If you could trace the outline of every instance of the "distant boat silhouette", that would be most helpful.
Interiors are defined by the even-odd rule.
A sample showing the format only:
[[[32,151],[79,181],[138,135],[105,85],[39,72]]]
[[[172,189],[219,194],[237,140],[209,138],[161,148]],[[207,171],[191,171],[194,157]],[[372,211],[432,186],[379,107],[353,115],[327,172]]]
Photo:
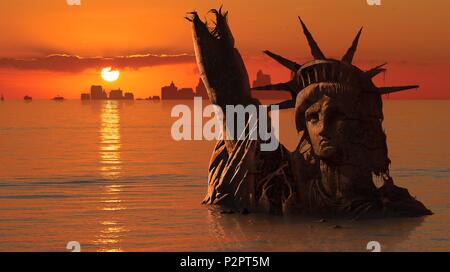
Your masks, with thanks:
[[[144,100],[146,100],[159,102],[161,99],[159,96],[149,96],[149,97]]]
[[[26,101],[32,101],[32,97],[27,95],[24,97],[25,102]]]
[[[58,101],[64,101],[65,100],[64,97],[58,96],[55,97],[51,100]]]

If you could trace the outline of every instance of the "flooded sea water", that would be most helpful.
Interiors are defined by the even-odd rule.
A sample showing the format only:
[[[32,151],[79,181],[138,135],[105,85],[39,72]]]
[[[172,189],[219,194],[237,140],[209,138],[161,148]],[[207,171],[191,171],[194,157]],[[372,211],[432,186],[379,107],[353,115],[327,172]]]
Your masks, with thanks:
[[[30,103],[19,101],[0,101],[0,251],[65,251],[68,241],[79,241],[82,251],[365,251],[368,241],[379,241],[383,251],[450,251],[450,101],[408,101],[388,100],[384,102],[385,116],[384,127],[387,134],[392,167],[391,174],[398,185],[405,187],[433,211],[434,215],[421,218],[369,220],[359,221],[333,220],[321,223],[315,218],[290,217],[256,214],[221,214],[220,210],[201,205],[207,186],[207,170],[210,156],[215,143],[208,141],[174,141],[169,130],[175,119],[169,116],[174,103],[189,103],[184,101],[155,103],[147,101],[122,102],[114,101],[83,102],[71,101],[59,102],[38,100]],[[295,134],[291,111],[281,112],[281,142],[291,149],[295,146]]]

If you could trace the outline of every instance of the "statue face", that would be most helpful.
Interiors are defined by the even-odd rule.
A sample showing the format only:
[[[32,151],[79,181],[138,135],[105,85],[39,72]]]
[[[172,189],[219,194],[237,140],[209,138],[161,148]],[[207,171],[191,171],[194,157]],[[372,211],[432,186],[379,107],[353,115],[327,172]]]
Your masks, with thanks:
[[[346,139],[345,135],[347,119],[346,108],[343,103],[340,102],[339,99],[323,96],[321,99],[309,107],[305,112],[305,117],[306,127],[311,143],[314,152],[320,159],[329,160],[337,159],[338,158],[344,143]]]

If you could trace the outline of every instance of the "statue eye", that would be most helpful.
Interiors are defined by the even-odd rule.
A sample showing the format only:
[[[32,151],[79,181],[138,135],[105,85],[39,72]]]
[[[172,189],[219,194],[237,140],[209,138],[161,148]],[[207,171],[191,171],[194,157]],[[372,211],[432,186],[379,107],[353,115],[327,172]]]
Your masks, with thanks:
[[[310,112],[312,113],[307,113],[306,117],[306,121],[308,122],[315,123],[319,121],[319,114],[316,112]]]

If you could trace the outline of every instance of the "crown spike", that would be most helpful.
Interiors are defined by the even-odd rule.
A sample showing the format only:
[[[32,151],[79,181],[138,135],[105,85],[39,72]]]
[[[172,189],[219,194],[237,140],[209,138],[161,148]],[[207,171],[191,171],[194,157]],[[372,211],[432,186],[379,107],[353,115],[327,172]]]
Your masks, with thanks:
[[[286,109],[294,108],[295,106],[295,101],[293,100],[285,100],[285,101],[277,103],[272,104],[267,107],[270,109],[271,109],[271,106],[278,106],[279,108],[279,110]]]
[[[352,63],[355,52],[356,52],[360,36],[363,29],[362,26],[359,31],[353,41],[351,47],[350,47],[342,58],[342,61],[350,64]]]
[[[370,72],[372,73],[366,73],[366,75],[370,78],[372,78],[378,75],[379,73],[384,72],[388,69],[383,68],[379,68],[377,69],[376,69],[372,71]]]
[[[291,89],[290,84],[292,82],[287,82],[285,83],[281,83],[268,85],[255,87],[251,88],[251,90],[273,90],[288,91],[292,91],[292,87]]]
[[[300,69],[301,65],[298,64],[283,57],[272,52],[268,50],[265,50],[264,53],[285,67],[294,72],[298,71]]]
[[[386,71],[386,69],[381,67],[383,67],[388,63],[384,63],[382,64],[377,66],[365,72],[366,76],[369,76],[367,77],[372,78],[379,74],[381,72]]]
[[[419,88],[419,85],[412,85],[408,86],[400,86],[386,87],[382,87],[378,88],[378,89],[377,93],[382,94],[388,94],[397,92],[411,89],[415,89]]]
[[[311,34],[306,26],[300,17],[299,15],[298,18],[299,19],[305,36],[311,49],[311,52],[313,56],[316,60],[322,60],[326,59],[324,55],[320,49],[318,45]]]
[[[256,90],[267,91],[271,90],[278,91],[288,91],[291,95],[293,100],[295,100],[296,97],[298,92],[297,88],[295,86],[295,81],[293,78],[292,80],[284,83],[273,84],[264,86],[256,87],[251,88],[251,90]]]

